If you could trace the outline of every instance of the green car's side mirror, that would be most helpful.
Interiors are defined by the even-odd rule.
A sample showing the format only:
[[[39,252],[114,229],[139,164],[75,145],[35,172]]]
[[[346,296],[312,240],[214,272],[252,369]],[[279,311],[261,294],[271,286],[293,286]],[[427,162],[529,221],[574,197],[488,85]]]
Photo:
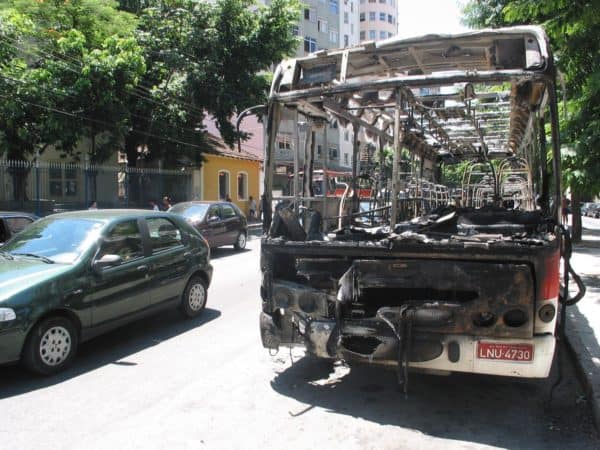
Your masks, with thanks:
[[[104,268],[119,264],[122,260],[121,256],[114,254],[105,254],[99,259],[94,261],[92,265],[93,269],[99,274]]]

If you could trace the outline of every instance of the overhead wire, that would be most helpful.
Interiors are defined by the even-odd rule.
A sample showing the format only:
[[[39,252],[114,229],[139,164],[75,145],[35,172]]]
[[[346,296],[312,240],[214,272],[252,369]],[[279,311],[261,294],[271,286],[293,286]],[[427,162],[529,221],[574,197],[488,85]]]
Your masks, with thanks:
[[[80,60],[64,54],[58,54],[54,52],[45,51],[37,47],[37,51],[31,48],[28,49],[18,46],[21,42],[15,39],[5,36],[0,35],[0,40],[10,41],[9,45],[19,51],[29,55],[45,59],[51,59],[56,62],[59,61],[64,68],[80,76],[82,67]],[[150,102],[162,107],[166,107],[167,105],[153,97],[150,97],[148,94],[152,95],[154,88],[140,83],[132,88],[131,95]],[[160,92],[174,102],[193,110],[200,114],[204,114],[206,112],[196,106],[186,102],[179,97],[175,97],[164,91]],[[71,64],[68,60],[73,61]]]
[[[194,134],[199,134],[203,133],[202,131],[186,127],[176,126],[170,125],[164,122],[158,122],[159,124],[164,125],[168,127],[173,129],[177,129],[190,132]],[[77,98],[78,96],[72,93],[62,92],[52,87],[46,87],[59,95],[66,96],[70,98]],[[16,79],[5,75],[0,74],[0,78],[7,80],[24,84],[26,83],[25,80]],[[128,111],[128,115],[142,119],[150,120],[148,117]],[[141,130],[132,127],[130,128],[135,129],[138,134]]]
[[[71,112],[62,110],[48,106],[42,105],[17,98],[12,98],[8,96],[0,94],[0,97],[8,100],[14,100],[23,104],[32,106],[52,112],[80,119],[86,121],[100,124],[109,127],[116,127],[116,124],[84,116]],[[195,144],[163,136],[158,135],[137,129],[133,128],[131,129],[138,134],[156,138],[162,140],[188,146],[201,149],[204,149],[205,147]]]
[[[78,74],[82,68],[81,61],[78,59],[66,54],[60,54],[55,52],[42,50],[38,45],[37,51],[30,48],[29,50],[14,44],[23,44],[20,40],[9,37],[10,36],[0,35],[0,40],[10,41],[14,43],[9,45],[22,52],[33,56],[37,56],[46,59],[59,60],[71,71]],[[161,92],[175,102],[186,107],[197,111],[200,115],[206,112],[195,105],[185,101],[183,98],[166,93],[163,91]],[[147,94],[152,95],[153,91],[156,87],[147,85],[143,83],[139,83],[132,88],[137,91],[145,98],[156,100],[145,95]],[[180,55],[184,56],[192,63],[198,66],[204,66],[192,56],[184,52],[179,52]],[[159,55],[162,53],[154,50],[144,49],[149,52]],[[219,94],[226,97],[231,96],[224,92]],[[157,105],[161,106],[164,104],[157,101]]]
[[[10,41],[9,45],[18,51],[33,56],[48,60],[59,61],[62,67],[80,76],[82,67],[81,61],[66,54],[58,54],[54,52],[45,51],[38,47],[26,49],[16,44],[21,44],[21,41],[6,36],[0,35],[0,40]],[[155,88],[149,87],[141,83],[132,88],[129,94],[144,101],[166,109],[169,105],[152,96]],[[203,116],[206,112],[196,106],[186,102],[178,97],[174,97],[163,90],[159,94],[180,105],[188,108],[193,113]],[[153,137],[164,140],[168,138],[133,128],[131,129],[138,134]],[[183,141],[168,139],[172,142],[176,142],[185,145],[197,146],[195,144],[187,143]],[[198,131],[187,128],[179,128],[182,130],[189,131],[193,133],[200,133]],[[131,112],[129,114],[135,117],[144,118],[138,114]],[[191,59],[192,63],[199,64],[198,62]],[[67,111],[61,111],[62,113],[71,114]],[[66,92],[61,95],[70,95]],[[165,125],[162,121],[157,123]],[[192,58],[188,55],[184,54],[188,58]],[[45,107],[42,105],[36,105],[39,107]],[[95,120],[88,117],[87,120]],[[19,81],[16,78],[12,81]],[[85,118],[78,116],[83,119]]]

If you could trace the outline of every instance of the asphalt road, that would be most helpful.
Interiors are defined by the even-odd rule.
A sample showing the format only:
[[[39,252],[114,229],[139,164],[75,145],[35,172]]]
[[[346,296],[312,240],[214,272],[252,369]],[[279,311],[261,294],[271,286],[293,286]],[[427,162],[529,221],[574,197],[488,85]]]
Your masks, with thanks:
[[[175,310],[114,331],[83,345],[73,366],[66,373],[50,378],[36,378],[16,367],[0,369],[0,449],[214,448],[219,449],[342,448],[346,449],[485,448],[599,448],[600,444],[591,424],[589,409],[566,353],[562,353],[564,377],[549,403],[550,386],[556,379],[556,370],[549,380],[529,381],[474,375],[454,375],[447,377],[412,375],[408,399],[397,390],[395,372],[369,367],[332,366],[303,357],[299,349],[271,356],[261,346],[258,328],[259,298],[259,240],[250,240],[248,250],[240,254],[225,248],[213,253],[215,274],[204,316],[196,320],[183,320]]]

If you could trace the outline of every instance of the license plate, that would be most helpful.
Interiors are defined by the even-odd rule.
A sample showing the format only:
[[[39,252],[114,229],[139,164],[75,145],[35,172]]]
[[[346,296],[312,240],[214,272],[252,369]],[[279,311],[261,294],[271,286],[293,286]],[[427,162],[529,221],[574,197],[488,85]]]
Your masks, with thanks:
[[[487,342],[479,341],[477,348],[477,356],[479,359],[498,360],[528,362],[534,361],[533,360],[534,349],[532,344],[515,344]]]

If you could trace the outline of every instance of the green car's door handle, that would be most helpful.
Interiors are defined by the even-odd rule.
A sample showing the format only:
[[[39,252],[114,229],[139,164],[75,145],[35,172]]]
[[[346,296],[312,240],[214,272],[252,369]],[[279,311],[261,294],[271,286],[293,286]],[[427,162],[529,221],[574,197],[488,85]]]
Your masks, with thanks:
[[[68,297],[79,295],[80,295],[83,293],[83,289],[79,288],[81,289],[72,290],[74,291],[67,292],[65,296]]]
[[[140,271],[148,271],[148,266],[146,265],[141,265],[137,267],[137,270]]]

